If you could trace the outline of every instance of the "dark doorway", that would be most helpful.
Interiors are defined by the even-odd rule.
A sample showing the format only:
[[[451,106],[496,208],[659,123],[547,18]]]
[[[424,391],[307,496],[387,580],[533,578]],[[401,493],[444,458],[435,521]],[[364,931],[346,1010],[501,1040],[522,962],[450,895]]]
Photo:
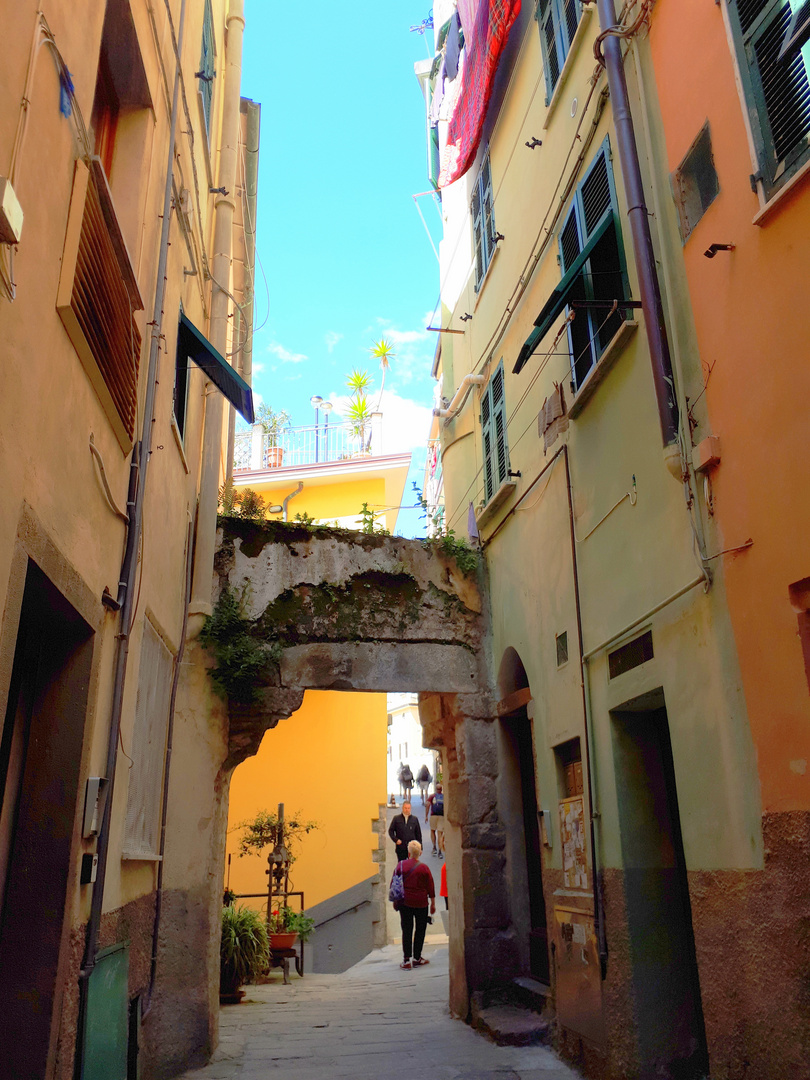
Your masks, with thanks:
[[[92,631],[39,569],[29,562],[11,678],[9,697],[0,744],[0,1040],[3,1046],[4,1074],[22,1080],[45,1078],[53,1052],[60,1004],[57,995],[71,857],[92,656]]]
[[[529,968],[532,975],[546,984],[550,982],[548,935],[542,873],[542,853],[538,811],[532,729],[524,707],[517,715],[504,719],[503,724],[508,744],[512,745],[519,768],[529,906]]]
[[[625,888],[635,1004],[642,1077],[694,1080],[708,1075],[708,1058],[671,743],[666,707],[614,713],[614,733]]]

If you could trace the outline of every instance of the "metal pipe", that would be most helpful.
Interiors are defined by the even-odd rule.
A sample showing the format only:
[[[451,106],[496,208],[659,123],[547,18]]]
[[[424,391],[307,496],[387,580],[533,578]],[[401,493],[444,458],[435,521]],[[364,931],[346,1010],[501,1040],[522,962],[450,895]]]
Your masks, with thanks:
[[[118,597],[121,604],[114,669],[110,725],[105,772],[109,782],[98,839],[97,879],[93,887],[84,954],[79,976],[80,998],[80,1016],[77,1038],[77,1061],[83,1060],[83,1022],[86,1017],[87,988],[96,960],[108,861],[111,819],[120,729],[134,600],[133,587],[137,566],[137,554],[143,529],[143,507],[151,445],[157,380],[157,366],[165,292],[172,204],[173,171],[181,73],[179,59],[176,69],[169,134],[160,244],[155,290],[141,445],[133,447],[128,504],[130,522],[120,578]],[[182,45],[186,0],[181,0],[178,34],[178,53]]]
[[[300,481],[296,489],[290,493],[283,499],[282,506],[282,520],[286,522],[288,519],[288,503],[302,491],[304,486],[304,482]]]
[[[230,284],[232,241],[240,125],[240,90],[244,25],[244,0],[230,0],[230,8],[226,21],[227,33],[218,183],[228,194],[218,194],[215,203],[215,221],[212,264],[212,298],[209,336],[214,347],[224,355],[227,350],[228,306]],[[191,609],[191,617],[211,615],[212,584],[222,447],[224,398],[216,391],[206,397],[196,534]],[[200,632],[202,621],[199,617],[192,627],[192,634]]]
[[[250,269],[247,285],[247,295],[245,304],[246,340],[242,353],[243,379],[252,386],[252,366],[253,332],[255,297],[255,262],[258,166],[260,130],[260,104],[248,100],[247,107],[244,177],[245,181],[245,214],[247,227],[245,231],[246,261]]]
[[[626,80],[620,39],[612,34],[603,39],[604,60],[610,92],[617,145],[625,186],[640,291],[651,358],[653,378],[664,447],[678,442],[678,408],[661,294],[654,254]],[[603,33],[616,27],[617,19],[613,0],[597,0],[601,28]]]
[[[606,977],[608,951],[607,947],[601,874],[599,869],[600,861],[595,828],[595,818],[600,814],[594,803],[597,797],[596,772],[592,757],[593,735],[586,659],[584,655],[583,638],[572,487],[568,447],[565,443],[562,449],[564,456],[569,518],[571,552],[578,644],[582,673],[581,685],[584,725],[586,760],[586,774],[588,790],[590,837],[593,885],[594,917],[602,980]]]
[[[469,390],[472,385],[483,385],[486,381],[486,376],[477,374],[467,374],[462,380],[453,398],[446,409],[433,409],[433,415],[441,418],[452,419],[459,410]]]

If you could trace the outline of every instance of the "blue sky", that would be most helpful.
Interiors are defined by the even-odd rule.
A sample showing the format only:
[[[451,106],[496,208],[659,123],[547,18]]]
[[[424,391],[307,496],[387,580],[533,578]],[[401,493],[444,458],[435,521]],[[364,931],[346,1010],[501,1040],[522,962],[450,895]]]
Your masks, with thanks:
[[[397,353],[386,379],[383,407],[387,450],[413,449],[414,459],[403,502],[413,502],[411,478],[421,485],[434,383],[429,374],[437,335],[424,330],[438,294],[438,265],[412,196],[427,189],[424,105],[412,65],[428,56],[425,40],[432,46],[432,30],[425,37],[408,29],[429,15],[428,4],[398,0],[378,2],[285,4],[246,0],[242,94],[262,103],[257,246],[270,297],[257,267],[254,390],[258,398],[291,413],[294,426],[315,423],[309,397],[337,398],[345,394],[345,376],[354,368],[368,369],[379,389],[379,366],[368,354],[373,341],[385,335]],[[409,536],[422,533],[418,513],[401,513],[397,531]],[[440,231],[439,215],[429,196],[419,202],[436,240]]]

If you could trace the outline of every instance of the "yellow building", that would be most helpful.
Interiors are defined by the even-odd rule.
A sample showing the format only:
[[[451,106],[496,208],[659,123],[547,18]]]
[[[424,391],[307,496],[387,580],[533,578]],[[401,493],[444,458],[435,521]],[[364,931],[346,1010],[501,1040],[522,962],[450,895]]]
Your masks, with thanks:
[[[206,607],[210,600],[217,489],[226,452],[222,389],[252,419],[250,392],[235,370],[248,348],[246,326],[231,334],[232,298],[248,300],[234,258],[249,269],[251,244],[240,225],[245,140],[256,128],[258,105],[241,101],[242,0],[109,0],[105,3],[47,1],[4,5],[0,102],[0,357],[4,378],[0,401],[0,1001],[3,1076],[52,1080],[82,1075],[121,1076],[137,1054],[144,1075],[171,1075],[203,1059],[215,1043],[219,906],[209,868],[216,843],[217,773],[228,752],[225,710],[203,685],[199,700],[211,700],[202,734],[190,721],[179,680],[186,630],[188,569],[195,562]]]
[[[303,892],[304,905],[317,924],[305,960],[307,970],[331,972],[344,970],[386,939],[379,875],[386,789],[387,711],[385,694],[307,691],[300,709],[265,735],[257,755],[238,766],[231,779],[228,827],[226,883],[237,895],[267,893],[267,849],[261,855],[239,856],[239,823],[252,819],[259,810],[276,811],[278,804],[319,826],[299,843],[291,876],[293,889]],[[295,428],[272,439],[258,423],[251,431],[237,434],[234,456],[234,486],[238,494],[253,490],[265,500],[271,518],[302,518],[359,528],[362,504],[379,517],[380,526],[394,531],[411,454],[381,454],[384,429],[378,413],[369,434],[364,436],[362,453],[349,424],[334,424]],[[281,458],[281,466],[261,466]],[[254,897],[249,903],[262,907],[261,899]]]

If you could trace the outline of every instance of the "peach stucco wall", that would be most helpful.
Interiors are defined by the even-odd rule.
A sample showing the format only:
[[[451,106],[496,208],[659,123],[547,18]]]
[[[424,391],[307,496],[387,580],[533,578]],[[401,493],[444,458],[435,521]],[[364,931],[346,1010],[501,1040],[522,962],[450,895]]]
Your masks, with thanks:
[[[806,539],[810,532],[810,501],[807,483],[807,446],[810,367],[807,362],[807,282],[810,278],[810,184],[806,176],[757,225],[752,221],[760,210],[760,199],[750,188],[749,175],[757,170],[751,152],[746,116],[735,80],[735,58],[722,7],[702,0],[660,0],[655,6],[650,38],[670,171],[680,163],[705,121],[709,121],[720,193],[684,245],[685,264],[703,370],[711,370],[706,395],[710,431],[721,438],[722,460],[713,480],[716,513],[723,549],[754,540],[751,550],[721,558],[752,732],[757,749],[764,811],[790,811],[810,806],[808,729],[810,704],[795,615],[788,601],[788,585],[810,574]],[[737,249],[709,260],[702,254],[710,243],[733,243]],[[695,442],[710,432],[698,429]]]

